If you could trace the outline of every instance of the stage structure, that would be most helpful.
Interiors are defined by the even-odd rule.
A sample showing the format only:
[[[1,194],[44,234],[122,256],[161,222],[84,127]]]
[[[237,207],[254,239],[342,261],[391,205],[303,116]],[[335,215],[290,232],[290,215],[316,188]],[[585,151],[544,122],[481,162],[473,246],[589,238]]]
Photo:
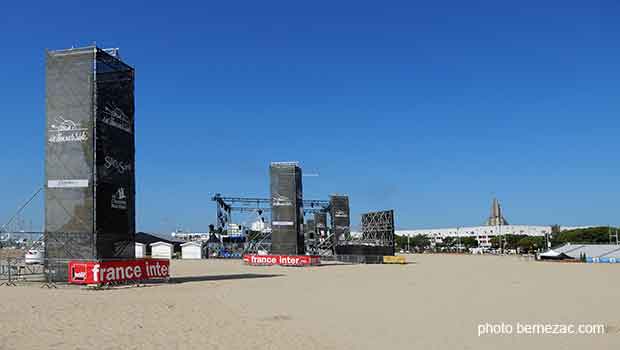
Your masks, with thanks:
[[[357,243],[374,245],[389,246],[394,247],[395,240],[394,239],[395,232],[394,221],[394,210],[387,210],[389,211],[369,212],[371,213],[362,214],[361,229],[361,237],[356,241]]]
[[[217,224],[216,231],[221,232],[227,230],[229,224],[233,222],[232,217],[232,212],[249,213],[256,213],[263,222],[270,221],[264,215],[265,212],[271,212],[271,199],[267,198],[259,198],[228,196],[223,196],[218,193],[212,199],[216,204],[216,220]],[[257,253],[261,251],[271,252],[271,229],[266,229],[259,232],[249,232],[247,238],[244,253]],[[304,213],[309,214],[326,213],[329,209],[329,201],[325,200],[303,200],[303,207]]]
[[[134,69],[120,60],[117,49],[102,50],[96,47],[81,48],[46,52],[46,115],[45,202],[45,253],[47,268],[53,281],[67,281],[67,261],[72,260],[103,260],[129,258],[134,258],[135,237],[134,76]]]
[[[272,162],[270,166],[270,179],[272,218],[272,244],[271,253],[277,255],[301,255],[305,253],[305,245],[303,229],[303,220],[304,216],[303,207],[302,171],[297,162]]]
[[[348,239],[350,236],[350,215],[349,198],[345,195],[330,195],[330,212],[332,228],[332,232],[334,245],[337,245],[340,241]]]
[[[304,235],[306,240],[311,239],[315,239],[316,226],[315,223],[314,219],[308,219],[304,224]]]
[[[223,196],[218,193],[212,199],[216,204],[216,215],[217,229],[225,230],[228,224],[232,222],[232,212],[252,212],[256,213],[261,217],[266,212],[271,212],[271,199],[267,198],[258,198],[227,196]],[[329,200],[303,200],[303,210],[305,214],[326,213],[329,209]]]
[[[336,246],[336,251],[338,255],[386,256],[390,256],[395,254],[395,245],[394,234],[395,230],[394,223],[394,210],[371,212],[362,215],[362,220],[361,235],[342,241]]]
[[[314,213],[315,230],[315,234],[317,238],[326,238],[328,234],[327,217],[327,212],[328,210],[318,212]],[[327,206],[327,209],[329,209],[329,206]]]
[[[329,228],[327,220],[328,214],[330,210],[329,204],[325,211],[318,212],[314,213],[314,231],[315,235],[313,239],[308,239],[306,243],[307,249],[313,254],[324,256],[331,256],[334,252],[334,242],[331,230]]]

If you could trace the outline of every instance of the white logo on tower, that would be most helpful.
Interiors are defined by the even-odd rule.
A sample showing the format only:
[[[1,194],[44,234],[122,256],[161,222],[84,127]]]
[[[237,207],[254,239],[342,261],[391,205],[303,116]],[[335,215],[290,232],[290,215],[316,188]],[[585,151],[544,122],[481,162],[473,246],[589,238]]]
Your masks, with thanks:
[[[272,201],[272,206],[292,206],[293,204],[291,200],[286,197],[276,193],[277,194],[274,194]]]
[[[103,111],[103,115],[101,119],[102,122],[111,126],[122,130],[126,132],[131,133],[131,122],[129,118],[121,109],[116,106],[112,104],[109,104],[104,107]]]
[[[50,133],[48,140],[51,143],[66,143],[77,142],[82,143],[88,140],[87,129],[82,127],[80,123],[72,121],[73,120],[64,119],[62,115],[60,115],[55,118],[54,122],[50,125],[49,133]]]
[[[345,212],[341,210],[337,210],[335,213],[335,217],[348,217],[348,216]]]
[[[120,187],[112,197],[111,203],[111,207],[114,209],[126,210],[127,208],[127,197],[126,197],[124,188]]]

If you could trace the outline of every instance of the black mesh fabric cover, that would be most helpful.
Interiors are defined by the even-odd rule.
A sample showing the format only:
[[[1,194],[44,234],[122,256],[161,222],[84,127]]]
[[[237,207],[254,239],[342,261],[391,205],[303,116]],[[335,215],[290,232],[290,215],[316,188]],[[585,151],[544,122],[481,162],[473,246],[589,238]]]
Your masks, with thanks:
[[[272,254],[283,254],[287,255],[304,254],[305,250],[304,241],[303,218],[303,203],[301,175],[301,168],[294,164],[290,163],[272,163],[270,167],[270,173],[272,217]]]
[[[94,180],[93,176],[94,150],[93,100],[94,92],[94,48],[64,52],[48,52],[46,63],[46,151],[45,171],[46,179],[45,204],[45,229],[46,259],[92,259],[96,257],[94,246]],[[57,275],[61,276],[67,271],[57,271]]]
[[[45,230],[46,258],[50,267],[54,264],[52,280],[67,280],[65,264],[58,261],[127,258],[134,257],[135,216],[134,211],[134,144],[133,127],[134,105],[133,87],[134,73],[132,69],[113,56],[93,47],[47,52],[46,63],[46,91]]]
[[[98,50],[96,64],[96,114],[97,118],[96,143],[96,166],[97,172],[96,205],[96,245],[97,257],[101,259],[134,258],[135,215],[134,120],[134,70],[116,58],[101,50]]]
[[[350,231],[350,215],[349,200],[348,196],[338,195],[331,195],[330,198],[330,210],[332,222],[332,231],[334,235],[335,243],[344,239],[349,235]]]

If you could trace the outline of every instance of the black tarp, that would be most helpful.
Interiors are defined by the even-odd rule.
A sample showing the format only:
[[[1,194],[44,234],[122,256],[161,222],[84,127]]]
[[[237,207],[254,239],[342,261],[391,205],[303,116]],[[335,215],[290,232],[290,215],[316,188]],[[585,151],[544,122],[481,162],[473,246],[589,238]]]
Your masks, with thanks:
[[[174,252],[181,252],[181,244],[185,243],[185,241],[169,239],[143,232],[137,232],[135,235],[135,242],[144,244],[146,248],[146,254],[150,256],[151,249],[150,251],[150,246],[152,243],[161,242],[172,244]]]

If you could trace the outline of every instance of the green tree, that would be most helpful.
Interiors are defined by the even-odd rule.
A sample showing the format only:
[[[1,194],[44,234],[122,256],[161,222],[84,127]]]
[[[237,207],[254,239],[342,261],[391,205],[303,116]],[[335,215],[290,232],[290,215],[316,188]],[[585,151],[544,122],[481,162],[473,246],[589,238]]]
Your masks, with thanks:
[[[544,237],[527,236],[522,238],[517,242],[517,246],[521,252],[532,253],[536,252],[539,248],[543,248],[544,244]]]
[[[555,246],[562,245],[568,243],[597,244],[609,243],[609,230],[616,230],[616,228],[604,227],[594,227],[592,228],[586,228],[563,231],[554,235],[552,239],[552,245]]]
[[[398,249],[407,249],[409,244],[409,249],[414,249],[420,251],[430,248],[430,239],[425,235],[415,235],[410,237],[404,236],[395,235],[395,244]]]
[[[478,247],[478,242],[476,238],[472,237],[464,237],[462,238],[461,239],[461,244],[467,249],[474,248]]]
[[[443,242],[443,246],[448,248],[452,248],[452,247],[456,246],[457,241],[455,238],[451,237],[446,237],[442,240]]]
[[[431,243],[429,238],[425,235],[416,235],[411,237],[410,242],[410,246],[414,248],[419,251],[425,250],[429,248]]]
[[[490,238],[491,247],[494,249],[499,249],[500,245],[500,236],[494,236]]]
[[[519,241],[530,236],[525,235],[520,235],[506,234],[508,235],[504,235],[504,248],[507,249],[513,250],[517,249],[518,246],[519,248]]]

